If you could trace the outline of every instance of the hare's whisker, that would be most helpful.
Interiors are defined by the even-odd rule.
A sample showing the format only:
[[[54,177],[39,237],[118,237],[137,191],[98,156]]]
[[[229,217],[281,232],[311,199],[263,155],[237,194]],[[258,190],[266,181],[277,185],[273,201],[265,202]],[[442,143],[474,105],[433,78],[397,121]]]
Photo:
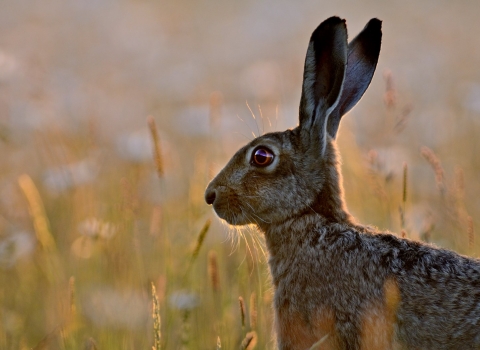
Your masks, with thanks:
[[[263,134],[260,131],[257,119],[251,108],[248,103],[248,101],[246,101],[246,104],[255,122],[256,128],[257,126],[258,135],[260,136]]]

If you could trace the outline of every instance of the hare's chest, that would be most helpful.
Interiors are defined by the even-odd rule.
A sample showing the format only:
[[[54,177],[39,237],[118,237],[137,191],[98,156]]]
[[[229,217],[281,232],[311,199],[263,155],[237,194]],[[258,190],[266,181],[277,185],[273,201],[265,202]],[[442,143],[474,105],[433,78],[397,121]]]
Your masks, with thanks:
[[[336,289],[335,279],[338,278],[335,272],[338,268],[324,260],[320,260],[315,256],[310,256],[307,254],[297,254],[294,258],[283,261],[276,261],[272,259],[270,262],[270,269],[275,290],[274,306],[276,310],[281,310],[285,315],[287,310],[303,315],[308,321],[310,311],[325,307],[332,310],[338,302],[333,300],[333,295],[337,294]],[[289,317],[296,317],[289,314]]]
[[[346,259],[339,254],[335,255],[329,250],[317,249],[302,248],[287,258],[270,257],[269,265],[275,289],[275,300],[278,305],[288,304],[290,307],[310,309],[315,306],[338,304],[359,292],[357,285],[362,282],[362,277],[353,275],[354,268],[348,261],[355,261],[354,257]]]
[[[397,303],[392,303],[391,299],[395,299],[398,293],[395,283],[392,285],[389,297],[390,302],[385,302],[380,294],[372,290],[368,291],[360,287],[358,282],[353,281],[349,287],[347,283],[341,283],[342,277],[337,277],[340,281],[328,283],[329,279],[320,278],[314,282],[308,278],[290,276],[280,281],[275,291],[275,306],[276,332],[279,339],[280,349],[307,349],[322,338],[326,349],[393,349],[396,337],[396,313]]]
[[[382,308],[372,306],[381,306],[386,275],[383,271],[369,271],[365,268],[368,257],[357,250],[327,249],[323,250],[317,249],[311,253],[306,249],[288,260],[278,261],[271,259],[270,266],[275,288],[274,304],[279,332],[284,325],[299,325],[292,328],[287,328],[283,331],[289,333],[297,328],[298,335],[309,328],[316,340],[322,334],[331,332],[334,326],[336,332],[350,339],[356,339],[366,319],[367,310],[373,310],[367,319],[378,320],[380,314],[384,318]],[[307,332],[301,337],[308,338]]]

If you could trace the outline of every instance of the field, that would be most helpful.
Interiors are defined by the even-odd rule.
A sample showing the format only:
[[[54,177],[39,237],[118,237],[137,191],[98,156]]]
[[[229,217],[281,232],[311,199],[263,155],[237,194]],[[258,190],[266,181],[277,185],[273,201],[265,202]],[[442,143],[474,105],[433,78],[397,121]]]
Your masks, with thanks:
[[[338,138],[348,209],[358,220],[415,240],[427,241],[474,257],[480,254],[479,218],[480,208],[480,29],[478,1],[374,1],[325,3],[317,1],[179,1],[170,3],[150,0],[65,2],[57,0],[35,2],[6,0],[0,4],[0,349],[273,349],[272,316],[272,293],[267,270],[267,256],[261,235],[253,227],[233,228],[221,222],[203,200],[205,186],[240,146],[258,134],[296,126],[303,65],[309,34],[324,19],[335,14],[347,19],[351,39],[372,16],[383,20],[383,43],[376,75],[363,100],[343,119]]]

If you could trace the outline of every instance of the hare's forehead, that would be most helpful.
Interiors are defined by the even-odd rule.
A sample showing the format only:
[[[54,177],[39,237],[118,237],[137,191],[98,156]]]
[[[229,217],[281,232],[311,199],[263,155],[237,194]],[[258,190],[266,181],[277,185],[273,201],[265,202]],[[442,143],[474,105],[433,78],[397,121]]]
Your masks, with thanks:
[[[263,146],[267,148],[273,152],[277,156],[283,153],[291,153],[293,150],[293,146],[292,141],[288,134],[284,132],[279,132],[277,133],[269,133],[257,138],[244,147],[244,153],[247,157],[251,156],[253,150]]]

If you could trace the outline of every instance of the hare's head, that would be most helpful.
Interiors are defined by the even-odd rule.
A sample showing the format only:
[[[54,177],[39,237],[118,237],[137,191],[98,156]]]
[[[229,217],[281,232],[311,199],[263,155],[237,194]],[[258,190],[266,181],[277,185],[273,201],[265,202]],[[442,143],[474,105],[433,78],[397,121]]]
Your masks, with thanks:
[[[209,184],[205,193],[206,202],[213,205],[215,211],[221,218],[234,225],[255,224],[262,226],[279,223],[307,212],[315,212],[329,221],[348,221],[348,215],[343,207],[340,179],[334,142],[341,118],[346,113],[357,103],[370,83],[377,64],[381,41],[381,22],[377,19],[371,19],[364,29],[351,43],[347,45],[347,31],[345,21],[337,17],[331,17],[319,25],[311,37],[305,60],[303,85],[299,113],[299,126],[291,130],[266,134],[255,139],[238,151],[223,169]]]

